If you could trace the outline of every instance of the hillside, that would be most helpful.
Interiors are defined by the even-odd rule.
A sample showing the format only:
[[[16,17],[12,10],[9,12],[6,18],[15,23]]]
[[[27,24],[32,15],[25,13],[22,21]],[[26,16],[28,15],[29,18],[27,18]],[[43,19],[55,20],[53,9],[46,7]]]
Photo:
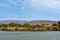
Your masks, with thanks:
[[[0,24],[3,23],[7,23],[7,24],[11,22],[18,23],[22,23],[20,24],[24,23],[35,24],[50,24],[57,23],[59,21],[55,21],[45,20],[34,20],[30,21],[20,20],[2,20],[1,19]]]

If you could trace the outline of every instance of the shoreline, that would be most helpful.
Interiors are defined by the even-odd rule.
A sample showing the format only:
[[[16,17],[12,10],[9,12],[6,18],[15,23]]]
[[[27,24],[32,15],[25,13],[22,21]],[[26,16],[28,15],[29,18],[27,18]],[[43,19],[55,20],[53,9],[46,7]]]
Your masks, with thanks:
[[[60,31],[1,31],[4,32],[60,32]]]

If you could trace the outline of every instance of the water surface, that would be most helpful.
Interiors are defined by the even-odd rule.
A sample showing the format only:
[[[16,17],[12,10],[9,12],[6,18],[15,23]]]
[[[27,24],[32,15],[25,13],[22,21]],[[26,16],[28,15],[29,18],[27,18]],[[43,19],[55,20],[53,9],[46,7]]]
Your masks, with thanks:
[[[59,31],[55,32],[6,32],[0,31],[0,40],[60,40],[60,32]]]

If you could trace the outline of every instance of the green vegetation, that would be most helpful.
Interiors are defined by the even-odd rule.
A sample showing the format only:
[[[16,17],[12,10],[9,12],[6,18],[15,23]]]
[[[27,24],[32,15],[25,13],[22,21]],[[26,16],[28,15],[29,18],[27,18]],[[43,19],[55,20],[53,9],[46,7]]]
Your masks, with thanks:
[[[60,31],[60,21],[56,24],[26,24],[28,23],[22,24],[17,24],[13,22],[12,22],[8,24],[2,23],[4,24],[0,24],[0,30],[3,31]]]

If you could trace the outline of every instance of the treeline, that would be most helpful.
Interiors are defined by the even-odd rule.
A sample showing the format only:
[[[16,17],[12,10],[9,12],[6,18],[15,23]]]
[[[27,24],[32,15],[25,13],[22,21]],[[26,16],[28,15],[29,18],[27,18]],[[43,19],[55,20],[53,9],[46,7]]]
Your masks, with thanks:
[[[60,20],[57,24],[53,23],[55,24],[27,24],[29,23],[21,24],[17,24],[13,22],[12,22],[8,24],[4,23],[0,24],[0,30],[3,31],[60,31]]]

